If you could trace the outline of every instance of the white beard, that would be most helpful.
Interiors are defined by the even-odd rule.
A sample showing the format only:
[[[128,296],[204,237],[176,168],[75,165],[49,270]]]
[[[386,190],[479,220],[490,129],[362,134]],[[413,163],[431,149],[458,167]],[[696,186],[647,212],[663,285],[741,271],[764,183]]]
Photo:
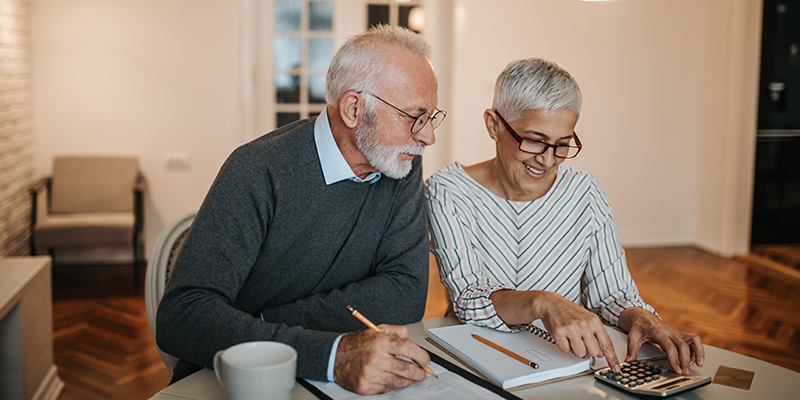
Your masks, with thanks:
[[[378,142],[376,125],[374,116],[367,112],[361,124],[354,131],[357,146],[372,166],[383,174],[394,179],[400,179],[408,175],[412,168],[412,160],[407,160],[399,161],[398,157],[401,153],[405,153],[417,155],[422,155],[426,146],[421,144],[409,145],[392,145],[386,146],[382,145]]]

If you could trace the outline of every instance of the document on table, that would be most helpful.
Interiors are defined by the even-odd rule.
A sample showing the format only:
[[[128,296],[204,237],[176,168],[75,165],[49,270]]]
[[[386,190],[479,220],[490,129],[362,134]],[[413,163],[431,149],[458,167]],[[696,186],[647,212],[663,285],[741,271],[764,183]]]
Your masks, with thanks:
[[[471,381],[460,375],[432,361],[430,366],[439,378],[428,375],[425,381],[415,383],[408,387],[397,389],[387,393],[370,396],[364,396],[351,392],[332,382],[323,382],[306,380],[307,383],[314,386],[325,395],[334,400],[345,400],[366,398],[375,399],[409,400],[414,399],[424,400],[447,399],[472,400],[518,399],[517,397],[507,392],[497,393]]]

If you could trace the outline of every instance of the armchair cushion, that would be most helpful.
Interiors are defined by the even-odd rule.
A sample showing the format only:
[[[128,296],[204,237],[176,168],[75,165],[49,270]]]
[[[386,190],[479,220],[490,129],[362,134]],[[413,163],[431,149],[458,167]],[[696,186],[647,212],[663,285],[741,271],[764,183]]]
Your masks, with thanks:
[[[133,243],[134,229],[134,214],[130,212],[104,212],[96,213],[50,214],[37,222],[36,231],[36,246],[59,248],[64,247],[90,247],[112,245],[129,245]]]
[[[50,206],[50,213],[55,214],[109,212],[132,212],[134,207],[132,189],[136,184],[138,172],[138,163],[136,157],[86,157],[62,156],[54,158]]]

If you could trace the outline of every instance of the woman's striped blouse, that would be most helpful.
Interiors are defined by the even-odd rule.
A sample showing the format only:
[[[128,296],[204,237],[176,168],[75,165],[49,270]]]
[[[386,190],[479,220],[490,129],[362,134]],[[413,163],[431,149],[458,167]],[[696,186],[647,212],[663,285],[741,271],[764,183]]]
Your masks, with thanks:
[[[501,289],[553,291],[597,314],[608,324],[616,325],[621,312],[628,307],[638,306],[654,312],[641,298],[626,265],[625,255],[618,238],[610,204],[596,179],[587,173],[571,167],[559,166],[554,186],[542,197],[530,202],[511,201],[496,196],[470,177],[458,162],[433,175],[426,183],[433,252],[438,262],[442,281],[446,286],[457,316],[463,321],[506,331],[512,330],[498,318],[489,296],[493,292]]]

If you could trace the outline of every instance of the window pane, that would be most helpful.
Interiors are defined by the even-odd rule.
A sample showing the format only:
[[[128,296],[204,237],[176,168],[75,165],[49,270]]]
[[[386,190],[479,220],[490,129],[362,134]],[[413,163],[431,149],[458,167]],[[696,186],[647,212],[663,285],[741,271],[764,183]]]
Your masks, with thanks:
[[[370,4],[368,7],[368,27],[380,24],[389,24],[389,5],[379,5]]]
[[[315,30],[328,31],[332,30],[333,2],[331,1],[311,1],[309,4],[309,30]]]
[[[316,75],[311,75],[308,77],[309,95],[309,103],[325,103],[325,82],[326,76],[321,74]]]
[[[296,75],[280,74],[275,75],[276,98],[276,102],[280,104],[292,103],[291,104],[299,103],[300,97],[300,77]]]
[[[309,114],[309,118],[313,118],[317,117],[320,113],[321,112],[310,112]]]
[[[274,40],[274,62],[275,68],[296,68],[300,66],[301,60],[301,39],[293,37],[276,37]]]
[[[398,23],[400,26],[408,28],[418,33],[422,31],[424,27],[424,16],[422,7],[413,5],[411,6],[399,6],[399,18]]]
[[[277,128],[299,120],[300,118],[300,113],[292,113],[280,112],[276,114],[277,124]]]
[[[308,68],[327,68],[332,60],[333,52],[333,40],[330,38],[310,38],[308,44]]]
[[[296,31],[300,29],[301,15],[301,8],[302,6],[301,1],[275,1],[275,16],[276,14],[275,29],[278,31]]]

